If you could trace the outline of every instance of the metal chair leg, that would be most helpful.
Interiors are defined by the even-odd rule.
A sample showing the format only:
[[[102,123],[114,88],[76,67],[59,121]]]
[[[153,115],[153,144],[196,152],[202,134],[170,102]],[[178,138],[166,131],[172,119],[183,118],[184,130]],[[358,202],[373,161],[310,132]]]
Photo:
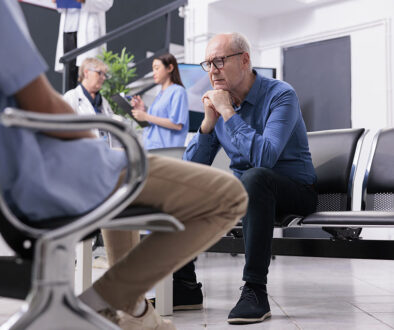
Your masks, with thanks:
[[[117,330],[121,329],[114,324],[99,315],[78,300],[68,285],[61,285],[63,286],[43,287],[39,288],[39,290],[35,289],[28,298],[26,304],[4,324],[0,328],[0,330],[55,330],[57,329],[78,330],[82,329],[87,330],[95,330],[99,329],[108,330]]]

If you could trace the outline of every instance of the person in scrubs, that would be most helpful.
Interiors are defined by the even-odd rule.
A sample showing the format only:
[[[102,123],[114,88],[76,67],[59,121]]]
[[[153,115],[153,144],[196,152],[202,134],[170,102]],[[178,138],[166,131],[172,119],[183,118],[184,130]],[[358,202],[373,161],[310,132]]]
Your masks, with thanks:
[[[148,109],[139,95],[132,98],[131,103],[133,107],[132,114],[139,121],[147,121],[151,124],[144,129],[144,135],[143,137],[145,149],[149,150],[153,149],[184,146],[189,126],[189,118],[187,94],[180,77],[178,66],[176,59],[172,54],[164,54],[154,59],[152,65],[154,82],[161,85],[161,90],[150,107]]]

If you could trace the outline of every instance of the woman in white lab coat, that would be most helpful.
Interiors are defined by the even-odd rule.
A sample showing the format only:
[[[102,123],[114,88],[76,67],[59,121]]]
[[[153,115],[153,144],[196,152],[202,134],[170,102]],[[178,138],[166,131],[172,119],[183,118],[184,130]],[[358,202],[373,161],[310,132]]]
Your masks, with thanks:
[[[89,115],[102,114],[110,116],[114,113],[109,103],[100,93],[103,84],[107,77],[108,68],[106,64],[97,58],[86,58],[82,63],[79,69],[79,77],[78,79],[80,83],[76,88],[70,90],[63,96],[66,102],[69,103],[76,113],[83,115]],[[94,129],[94,133],[99,137],[107,139],[111,146],[120,146],[105,132]]]

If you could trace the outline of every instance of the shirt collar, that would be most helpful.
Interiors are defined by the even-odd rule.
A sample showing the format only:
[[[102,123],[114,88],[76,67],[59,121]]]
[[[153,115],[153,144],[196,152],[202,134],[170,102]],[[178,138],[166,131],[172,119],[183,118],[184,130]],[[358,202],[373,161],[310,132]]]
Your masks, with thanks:
[[[98,91],[95,95],[95,98],[93,99],[90,94],[82,84],[80,84],[81,87],[84,94],[88,99],[92,105],[95,109],[95,110],[99,108],[101,106],[102,102],[102,98],[100,93]]]
[[[244,103],[244,102],[248,102],[249,104],[254,105],[255,104],[258,97],[261,83],[261,77],[254,69],[253,72],[256,77],[254,82],[252,86],[244,100],[241,105],[241,108]]]

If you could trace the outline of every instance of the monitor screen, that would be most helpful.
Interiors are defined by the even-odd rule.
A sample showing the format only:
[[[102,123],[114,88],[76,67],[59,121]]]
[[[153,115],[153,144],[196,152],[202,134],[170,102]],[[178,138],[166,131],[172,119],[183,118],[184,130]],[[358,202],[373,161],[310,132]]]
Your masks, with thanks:
[[[207,73],[203,71],[200,65],[194,64],[179,64],[179,69],[182,81],[186,89],[189,103],[190,119],[189,131],[196,132],[200,125],[203,118],[204,109],[201,100],[204,93],[212,88]],[[276,69],[272,68],[265,68],[253,67],[257,72],[262,75],[269,78],[276,78]]]

